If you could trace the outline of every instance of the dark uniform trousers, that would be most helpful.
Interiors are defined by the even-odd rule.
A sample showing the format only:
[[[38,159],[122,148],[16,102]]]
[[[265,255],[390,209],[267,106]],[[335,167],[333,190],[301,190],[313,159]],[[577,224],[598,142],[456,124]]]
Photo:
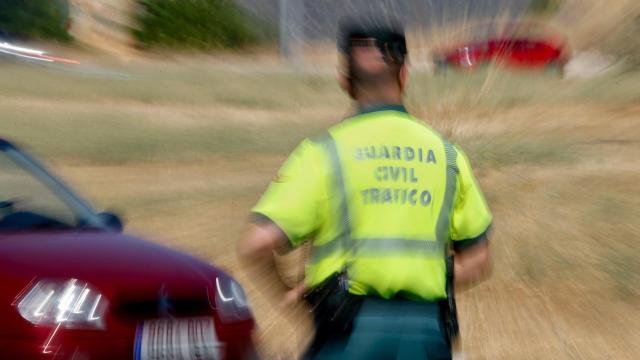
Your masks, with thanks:
[[[306,355],[304,359],[365,359],[430,360],[451,359],[451,349],[447,343],[439,305],[435,302],[421,302],[397,299],[388,300],[366,296],[358,313],[355,317],[351,331],[342,333],[316,334],[316,341]],[[324,337],[322,344],[317,344],[318,335]]]

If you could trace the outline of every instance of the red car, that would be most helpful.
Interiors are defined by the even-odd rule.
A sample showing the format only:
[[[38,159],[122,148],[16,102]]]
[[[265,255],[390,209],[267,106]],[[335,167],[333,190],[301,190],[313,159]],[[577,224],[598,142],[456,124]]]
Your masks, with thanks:
[[[0,139],[0,359],[244,359],[256,357],[251,335],[254,321],[242,288],[234,279],[220,270],[192,257],[146,241],[122,234],[122,225],[114,214],[98,213],[30,156],[7,141]]]
[[[462,44],[442,52],[435,56],[435,62],[440,67],[446,67],[450,66],[454,68],[474,69],[480,65],[492,62],[523,68],[541,68],[557,66],[561,67],[566,63],[565,48],[564,43],[546,39],[536,40],[525,38],[518,38],[506,37]]]

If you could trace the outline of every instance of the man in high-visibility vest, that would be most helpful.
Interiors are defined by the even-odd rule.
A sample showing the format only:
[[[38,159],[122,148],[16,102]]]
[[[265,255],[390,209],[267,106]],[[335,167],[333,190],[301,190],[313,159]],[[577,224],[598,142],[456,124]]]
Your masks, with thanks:
[[[489,209],[474,177],[468,160],[463,151],[419,120],[410,115],[401,103],[408,75],[406,63],[407,53],[404,32],[397,25],[351,24],[342,27],[339,45],[345,65],[338,81],[358,106],[357,113],[334,126],[317,138],[304,140],[290,156],[269,188],[252,211],[256,218],[238,247],[244,259],[270,259],[275,251],[296,247],[306,240],[312,240],[312,256],[307,265],[304,283],[287,293],[285,299],[295,301],[308,294],[316,315],[316,336],[306,357],[317,359],[446,359],[451,357],[451,339],[447,335],[448,314],[443,316],[441,304],[454,296],[447,281],[455,278],[455,284],[477,281],[491,270],[487,234],[492,219]]]

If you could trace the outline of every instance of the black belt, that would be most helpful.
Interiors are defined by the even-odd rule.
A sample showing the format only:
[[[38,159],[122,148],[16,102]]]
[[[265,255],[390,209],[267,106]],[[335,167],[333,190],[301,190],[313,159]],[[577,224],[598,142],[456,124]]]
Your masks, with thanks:
[[[386,300],[376,296],[362,296],[350,294],[348,290],[348,280],[345,272],[333,274],[321,284],[304,295],[313,312],[316,331],[316,342],[323,344],[322,337],[336,334],[349,335],[353,326],[353,322],[363,303],[369,300],[389,302],[390,305],[396,302],[418,305],[423,304],[427,306],[436,305],[439,309],[440,315],[449,346],[459,335],[455,298],[453,294],[453,288],[452,279],[447,281],[447,288],[448,298],[438,301],[431,302],[427,301],[417,301],[399,297]]]

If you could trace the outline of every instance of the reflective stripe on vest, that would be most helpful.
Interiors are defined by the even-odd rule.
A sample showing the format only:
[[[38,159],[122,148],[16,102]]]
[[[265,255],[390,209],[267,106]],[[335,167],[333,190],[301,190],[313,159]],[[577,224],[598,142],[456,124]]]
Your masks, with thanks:
[[[337,217],[341,220],[337,238],[333,239],[326,244],[318,247],[314,247],[311,263],[317,263],[321,260],[336,253],[336,252],[352,248],[351,237],[351,221],[346,193],[346,188],[343,175],[341,163],[336,143],[331,134],[327,132],[321,138],[317,140],[325,149],[329,157],[331,168],[333,189],[337,190],[339,204]]]
[[[457,183],[457,177],[458,169],[456,161],[457,161],[457,152],[452,144],[443,138],[447,167],[446,182],[444,200],[438,218],[436,228],[436,236],[439,243],[446,244],[450,241],[449,224],[450,226],[451,215]]]

